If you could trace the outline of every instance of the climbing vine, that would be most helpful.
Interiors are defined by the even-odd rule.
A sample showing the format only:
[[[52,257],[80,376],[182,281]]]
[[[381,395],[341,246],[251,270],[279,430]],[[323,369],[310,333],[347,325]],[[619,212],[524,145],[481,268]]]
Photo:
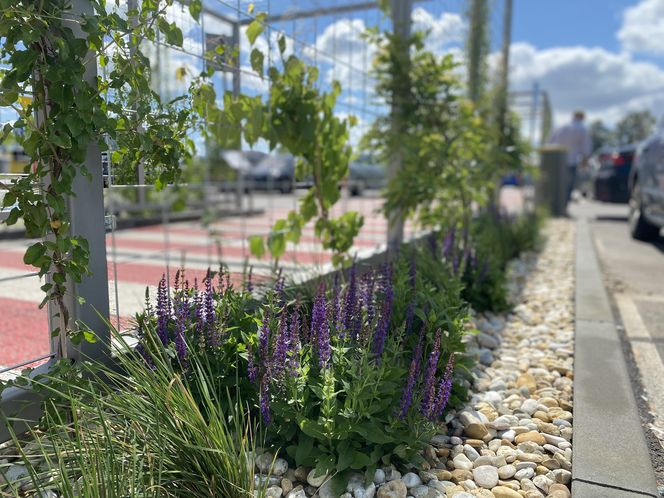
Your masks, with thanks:
[[[104,151],[108,140],[116,143],[113,160],[136,165],[140,159],[147,168],[156,171],[156,182],[158,189],[178,179],[181,158],[192,151],[193,143],[186,138],[189,116],[188,106],[179,101],[163,102],[150,87],[150,64],[140,50],[144,41],[154,41],[159,31],[169,44],[181,46],[183,39],[180,29],[167,18],[172,1],[144,1],[121,16],[120,1],[108,6],[104,0],[90,0],[90,12],[76,14],[71,11],[69,2],[62,0],[0,0],[2,19],[0,23],[0,62],[7,68],[0,75],[0,105],[12,107],[18,117],[14,122],[5,124],[1,132],[0,142],[13,131],[31,162],[20,178],[0,184],[4,192],[3,207],[12,209],[6,222],[10,226],[22,219],[28,237],[41,239],[29,247],[24,255],[24,262],[37,268],[40,275],[50,277],[42,287],[45,297],[40,306],[51,301],[55,303],[60,326],[52,332],[60,335],[60,354],[65,355],[64,341],[67,336],[77,337],[64,299],[72,282],[80,282],[88,272],[89,250],[86,240],[72,232],[66,199],[74,194],[72,186],[76,175],[91,176],[84,163],[89,145],[95,143]],[[197,19],[201,9],[200,0],[189,1],[189,13]],[[106,74],[105,78],[89,77],[98,64]]]

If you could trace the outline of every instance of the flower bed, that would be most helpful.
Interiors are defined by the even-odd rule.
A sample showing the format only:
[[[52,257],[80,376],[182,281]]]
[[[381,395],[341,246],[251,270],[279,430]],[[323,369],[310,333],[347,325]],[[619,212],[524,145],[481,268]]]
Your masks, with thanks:
[[[100,478],[121,470],[126,484],[144,492],[147,488],[178,496],[245,496],[254,493],[297,498],[313,495],[339,496],[350,491],[355,497],[400,496],[423,476],[407,472],[417,468],[445,481],[446,421],[466,401],[475,357],[465,353],[468,334],[473,331],[467,299],[481,309],[493,301],[505,308],[504,270],[507,258],[533,245],[535,230],[521,240],[518,235],[534,221],[492,220],[502,228],[487,238],[481,221],[468,233],[450,231],[419,246],[405,248],[397,259],[378,268],[353,265],[345,275],[337,274],[300,287],[287,287],[281,276],[259,301],[249,280],[242,289],[233,289],[224,270],[199,282],[187,282],[185,272],[177,275],[173,293],[162,280],[154,305],[148,300],[145,313],[136,318],[142,335],[136,355],[123,355],[121,373],[88,365],[89,380],[82,380],[76,371],[66,371],[57,384],[43,383],[51,394],[48,415],[34,438],[48,448],[59,445],[83,457],[45,451],[48,462],[37,469],[26,455],[11,476],[17,496],[45,482],[61,494],[66,485],[95,487]],[[91,476],[82,462],[95,461],[100,447],[112,446]],[[431,485],[426,490],[432,498],[445,492]],[[54,437],[64,426],[71,433],[66,437]],[[438,449],[429,444],[432,440],[443,444]],[[135,466],[125,465],[129,454]]]

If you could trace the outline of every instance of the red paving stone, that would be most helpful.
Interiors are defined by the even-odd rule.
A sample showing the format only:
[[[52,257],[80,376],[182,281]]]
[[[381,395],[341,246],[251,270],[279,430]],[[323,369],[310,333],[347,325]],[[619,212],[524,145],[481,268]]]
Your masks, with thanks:
[[[6,298],[0,298],[0,347],[0,367],[11,366],[27,360],[48,354],[50,350],[50,344],[48,333],[47,313],[45,308],[40,310],[36,303]]]

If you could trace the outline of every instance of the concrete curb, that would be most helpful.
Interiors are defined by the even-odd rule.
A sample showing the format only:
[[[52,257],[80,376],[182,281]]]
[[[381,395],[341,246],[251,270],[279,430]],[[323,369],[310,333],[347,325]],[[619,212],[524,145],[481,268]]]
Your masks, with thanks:
[[[648,496],[659,498],[654,474],[621,346],[601,274],[588,223],[584,219],[577,221],[576,246],[576,322],[574,388],[574,444],[572,494],[573,498],[582,498]]]

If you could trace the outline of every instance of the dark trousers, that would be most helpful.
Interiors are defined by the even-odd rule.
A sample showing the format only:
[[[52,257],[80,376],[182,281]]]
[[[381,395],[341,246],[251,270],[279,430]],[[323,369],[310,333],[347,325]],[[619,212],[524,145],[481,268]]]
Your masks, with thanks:
[[[567,196],[566,201],[568,204],[571,199],[571,195],[574,188],[576,182],[576,178],[577,164],[571,164],[573,165],[568,165],[567,169],[568,175],[568,181]]]

